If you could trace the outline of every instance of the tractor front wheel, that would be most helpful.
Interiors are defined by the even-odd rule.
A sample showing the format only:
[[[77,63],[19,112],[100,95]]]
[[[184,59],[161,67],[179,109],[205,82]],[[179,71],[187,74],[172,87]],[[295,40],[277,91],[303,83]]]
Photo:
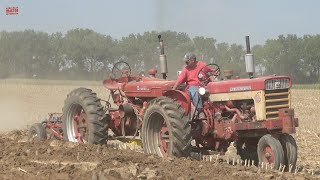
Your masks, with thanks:
[[[257,148],[258,140],[260,139],[254,138],[250,139],[238,139],[235,143],[237,151],[237,154],[240,155],[241,159],[245,161],[246,160],[250,160],[252,163],[253,161],[255,165],[258,165],[258,159]]]
[[[291,166],[291,170],[295,168],[297,160],[297,145],[295,140],[291,135],[287,134],[282,134],[279,139],[284,151],[284,163],[286,167],[286,171],[287,169],[288,171]]]
[[[147,154],[155,154],[161,157],[174,156],[180,157],[185,156],[189,156],[192,148],[191,143],[192,138],[191,131],[191,127],[188,121],[188,117],[184,115],[184,109],[177,103],[174,100],[167,97],[160,97],[150,101],[150,102],[144,116],[142,124],[142,132],[141,137],[142,139],[144,152]]]
[[[260,164],[261,163],[272,164],[274,165],[274,169],[279,169],[280,165],[284,165],[284,152],[280,143],[280,141],[269,134],[267,134],[260,138],[258,145],[257,151]]]
[[[97,96],[92,90],[84,88],[78,88],[69,93],[65,101],[63,109],[62,125],[64,140],[73,142],[95,144],[107,144],[107,133],[108,123],[104,108],[101,104],[100,100]]]

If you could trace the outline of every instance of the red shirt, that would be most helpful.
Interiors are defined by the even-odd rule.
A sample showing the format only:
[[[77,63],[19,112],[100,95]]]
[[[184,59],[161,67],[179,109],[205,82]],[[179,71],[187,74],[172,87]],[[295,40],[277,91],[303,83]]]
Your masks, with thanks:
[[[201,84],[198,78],[199,71],[205,66],[207,65],[207,64],[201,61],[198,61],[196,67],[187,67],[189,66],[184,67],[181,73],[178,77],[177,82],[178,80],[178,85],[182,84],[182,83],[186,82],[187,87],[190,86],[200,86]],[[201,71],[208,72],[212,72],[215,70],[213,70],[207,66]]]

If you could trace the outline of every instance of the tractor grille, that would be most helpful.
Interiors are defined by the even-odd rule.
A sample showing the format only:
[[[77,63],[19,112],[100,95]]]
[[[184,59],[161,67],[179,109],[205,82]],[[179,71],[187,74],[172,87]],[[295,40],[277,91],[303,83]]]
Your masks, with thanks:
[[[267,90],[265,91],[266,113],[266,119],[271,119],[275,120],[279,118],[278,116],[279,110],[280,109],[285,108],[289,108],[290,104],[289,95],[289,90],[287,89],[280,89],[278,90]]]
[[[274,79],[266,80],[265,83],[265,90],[272,90],[281,89],[285,89],[289,88],[290,84],[290,83],[289,79],[285,78],[286,79]]]

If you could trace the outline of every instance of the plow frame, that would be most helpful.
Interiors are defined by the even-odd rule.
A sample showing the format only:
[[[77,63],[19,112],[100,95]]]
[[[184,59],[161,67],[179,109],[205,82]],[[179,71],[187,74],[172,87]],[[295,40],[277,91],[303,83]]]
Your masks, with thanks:
[[[48,113],[47,119],[41,122],[44,126],[47,132],[52,136],[59,140],[64,140],[62,129],[62,120],[61,122],[62,117],[62,113]]]

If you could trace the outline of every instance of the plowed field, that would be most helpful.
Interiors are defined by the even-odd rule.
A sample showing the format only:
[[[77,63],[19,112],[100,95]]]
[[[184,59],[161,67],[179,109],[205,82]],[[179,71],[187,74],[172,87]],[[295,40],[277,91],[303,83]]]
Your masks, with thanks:
[[[283,173],[254,167],[234,166],[220,160],[210,162],[193,160],[189,158],[169,158],[163,159],[152,156],[148,156],[131,150],[116,150],[109,146],[105,147],[93,145],[78,145],[71,143],[64,143],[57,141],[47,141],[43,142],[31,141],[26,138],[26,130],[33,123],[38,122],[45,118],[48,112],[60,112],[66,95],[72,90],[81,86],[93,89],[102,99],[107,99],[106,91],[102,85],[89,86],[83,85],[74,85],[47,83],[39,84],[3,82],[0,85],[0,113],[2,118],[0,129],[0,179],[182,179],[279,179],[316,179],[320,177],[320,119],[318,113],[320,109],[320,90],[293,90],[292,102],[296,115],[300,119],[298,131],[295,136],[298,146],[298,163],[299,169],[297,173]]]

